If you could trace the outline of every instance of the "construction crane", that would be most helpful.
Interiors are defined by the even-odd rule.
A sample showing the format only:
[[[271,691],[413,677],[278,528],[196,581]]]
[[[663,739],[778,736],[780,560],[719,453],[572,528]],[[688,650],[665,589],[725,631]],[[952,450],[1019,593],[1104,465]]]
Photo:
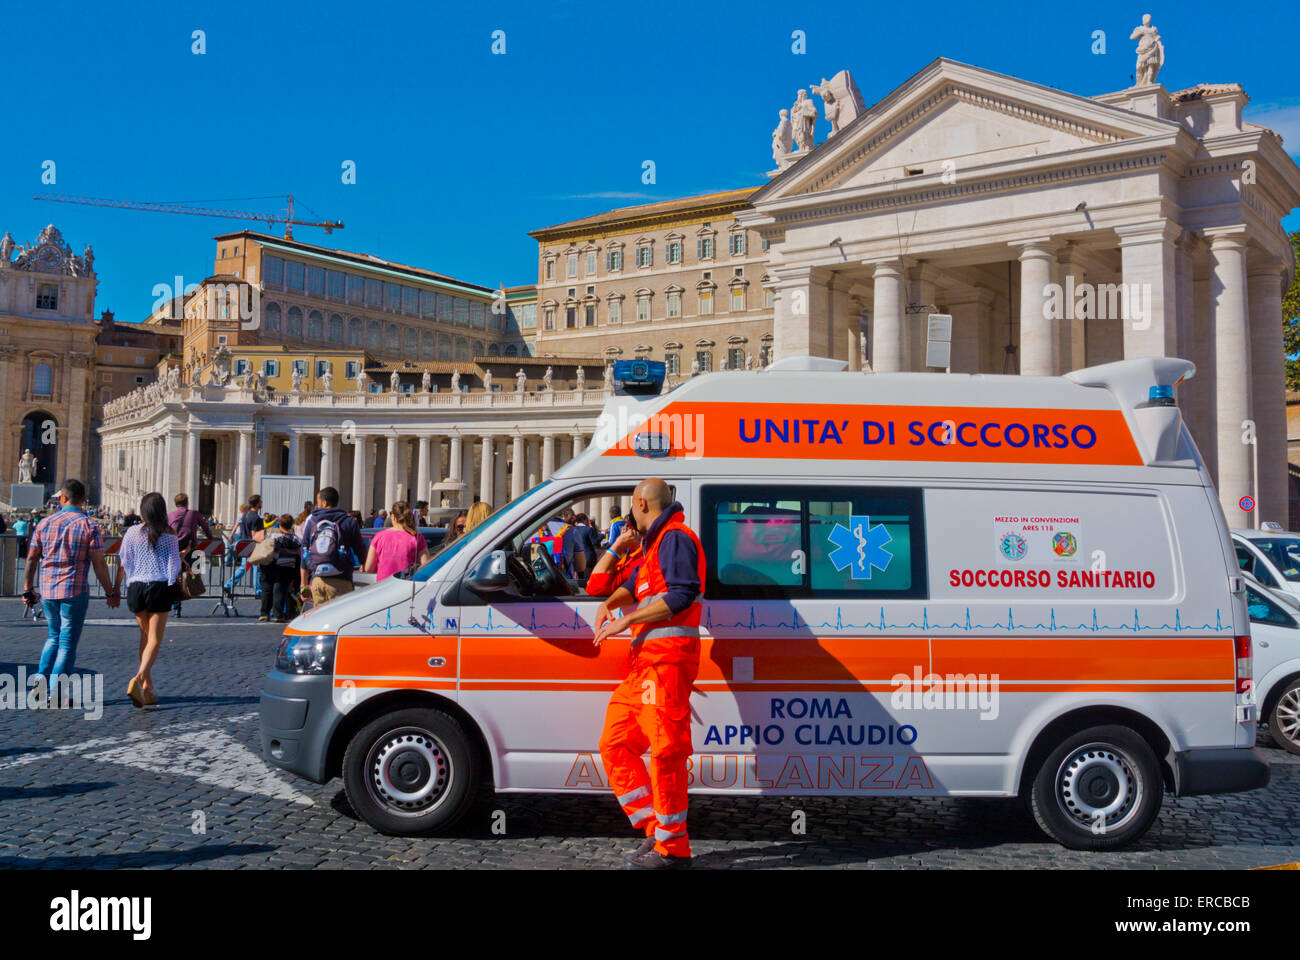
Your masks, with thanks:
[[[286,239],[293,239],[293,225],[323,228],[327,234],[345,227],[341,221],[308,222],[294,219],[294,197],[286,194],[287,208],[284,213],[274,214],[185,205],[177,203],[114,200],[102,198],[53,194],[33,196],[33,199],[47,201],[167,213],[259,221],[266,222],[268,226],[279,223],[284,225]]]

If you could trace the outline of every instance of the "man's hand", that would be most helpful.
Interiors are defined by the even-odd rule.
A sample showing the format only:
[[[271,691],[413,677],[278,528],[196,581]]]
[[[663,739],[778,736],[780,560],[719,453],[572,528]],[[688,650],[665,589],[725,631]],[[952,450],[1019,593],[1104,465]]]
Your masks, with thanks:
[[[621,617],[606,620],[602,623],[599,614],[593,644],[598,648],[605,639],[625,631],[630,625],[628,617]]]
[[[606,600],[598,608],[594,624],[594,629],[598,632],[603,623],[615,617]]]
[[[625,555],[630,550],[639,545],[640,539],[639,535],[630,523],[625,525],[620,533],[611,545],[611,549],[618,553]]]

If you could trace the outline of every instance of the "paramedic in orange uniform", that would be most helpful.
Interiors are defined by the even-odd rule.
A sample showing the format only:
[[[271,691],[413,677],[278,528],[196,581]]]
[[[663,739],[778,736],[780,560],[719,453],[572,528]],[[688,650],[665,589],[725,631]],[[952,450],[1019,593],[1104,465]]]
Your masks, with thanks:
[[[645,831],[646,841],[627,859],[629,869],[672,869],[689,867],[691,856],[687,828],[687,762],[692,752],[689,696],[699,668],[701,600],[705,574],[705,556],[697,535],[684,523],[681,504],[671,501],[671,491],[662,479],[647,479],[638,485],[632,495],[632,522],[641,534],[642,557],[597,611],[594,644],[629,629],[632,635],[626,676],[610,699],[599,749],[610,784],[632,825]],[[641,758],[648,748],[651,756],[649,773]],[[635,604],[634,609],[620,617],[613,611]]]

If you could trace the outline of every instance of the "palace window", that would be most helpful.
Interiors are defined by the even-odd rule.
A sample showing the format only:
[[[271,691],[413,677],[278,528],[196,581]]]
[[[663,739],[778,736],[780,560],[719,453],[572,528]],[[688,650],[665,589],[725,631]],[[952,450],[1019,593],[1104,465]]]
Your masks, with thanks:
[[[424,331],[421,335],[420,356],[421,360],[434,360],[436,355],[436,335],[430,331]]]
[[[327,295],[330,300],[343,301],[346,297],[346,288],[347,276],[343,271],[327,270]]]
[[[621,301],[616,299],[609,301],[607,309],[608,311],[608,323],[613,324],[621,323]]]
[[[621,250],[608,250],[606,257],[607,264],[606,268],[608,272],[621,271],[623,267],[623,254]]]
[[[567,276],[571,278],[578,276],[578,256],[576,253],[568,255],[567,260]]]
[[[438,337],[438,361],[451,361],[453,348],[452,339],[450,336],[445,335]]]
[[[576,306],[566,306],[565,311],[565,325],[566,329],[574,329],[576,326]]]
[[[327,372],[329,372],[331,366],[330,361],[322,359],[317,359],[315,367],[315,375],[318,379],[324,377]]]
[[[264,326],[267,333],[277,333],[281,330],[282,308],[278,303],[270,302],[265,306],[263,320]]]
[[[376,320],[368,320],[366,328],[366,348],[377,351],[381,349],[382,345],[382,325]]]
[[[402,289],[399,284],[388,282],[384,282],[384,309],[388,312],[400,312],[402,305]]]
[[[586,275],[595,275],[597,271],[597,254],[594,250],[586,254]]]
[[[637,247],[636,252],[636,264],[638,268],[647,268],[653,266],[653,247],[648,244],[644,244]]]
[[[484,329],[486,325],[486,304],[482,301],[474,300],[469,302],[469,318],[471,326],[480,329]]]
[[[666,373],[670,375],[676,375],[680,373],[680,353],[673,351],[665,353],[665,359]]]
[[[235,359],[234,366],[234,371],[235,375],[246,375],[250,370],[250,360],[243,358]]]
[[[409,287],[402,287],[401,293],[402,297],[402,312],[411,316],[419,316],[419,311],[420,292],[417,288]]]
[[[348,321],[348,344],[351,346],[362,346],[364,337],[364,326],[360,318],[352,317]]]
[[[714,237],[701,237],[697,239],[697,259],[704,260],[712,259],[714,255]]]
[[[698,364],[700,374],[712,371],[712,354],[711,350],[705,349],[696,350],[695,358]]]
[[[536,304],[524,304],[519,309],[518,315],[519,319],[519,325],[521,329],[535,329],[537,325],[537,311],[538,309]]]
[[[347,379],[355,379],[361,368],[360,361],[350,360],[345,362],[345,375]]]
[[[596,305],[590,303],[585,305],[584,310],[584,322],[586,327],[591,327],[596,325]]]
[[[671,265],[681,264],[682,260],[682,244],[680,240],[675,240],[669,242],[666,246],[666,262]]]
[[[263,279],[267,286],[278,288],[284,287],[284,260],[278,256],[264,255],[262,259],[262,266],[264,274]]]
[[[463,325],[468,325],[469,321],[469,301],[464,298],[458,297],[453,297],[454,315],[454,322]]]
[[[264,359],[262,367],[263,376],[270,378],[279,376],[280,370],[280,363],[278,359]]]
[[[37,288],[36,303],[36,309],[56,310],[58,302],[58,287],[54,284],[39,284]]]
[[[329,334],[328,338],[331,343],[342,344],[344,340],[344,323],[341,316],[335,314],[330,316],[328,328]]]
[[[429,291],[421,291],[419,297],[420,315],[425,318],[431,319],[436,317],[436,294]]]
[[[320,297],[324,296],[325,290],[325,271],[323,267],[312,266],[307,268],[306,279],[306,289],[309,294]]]
[[[554,330],[554,316],[555,312],[553,307],[547,307],[544,312],[544,330]]]
[[[308,317],[307,330],[309,338],[318,341],[324,339],[324,322],[322,314],[318,311],[313,310]]]
[[[668,318],[679,318],[681,315],[681,293],[676,291],[668,293],[666,297],[666,314]]]
[[[745,368],[746,364],[746,353],[743,348],[736,347],[728,349],[727,353],[728,361],[728,368],[732,370],[740,370]]]
[[[731,296],[732,301],[731,310],[734,312],[743,312],[745,309],[745,291],[743,286],[738,286],[732,289]]]
[[[403,332],[403,350],[404,354],[411,358],[415,357],[419,349],[419,332],[413,328],[406,328]]]
[[[371,278],[365,278],[365,302],[368,307],[381,308],[383,304],[383,286],[382,282]]]
[[[305,264],[295,261],[285,261],[285,286],[289,289],[298,291],[302,291],[304,287],[305,273]]]
[[[292,336],[301,336],[303,331],[303,321],[302,312],[299,307],[293,306],[288,310],[287,317],[287,333]]]
[[[47,363],[37,363],[33,369],[33,382],[32,391],[34,395],[47,397],[52,395],[52,366]]]
[[[305,377],[307,374],[308,368],[306,359],[297,359],[292,361],[292,372]]]
[[[365,281],[363,277],[352,275],[348,275],[347,280],[347,303],[358,306],[364,304],[365,294]]]
[[[699,291],[699,315],[712,315],[714,312],[714,304],[711,290],[706,289]]]
[[[398,352],[401,346],[399,328],[394,324],[389,324],[386,329],[385,334],[385,350],[389,352]]]
[[[730,241],[729,248],[731,256],[743,256],[746,252],[746,237],[743,231],[738,231],[730,235]]]
[[[550,280],[554,279],[554,259],[547,259],[545,262],[544,275],[546,280]]]
[[[650,318],[650,298],[648,294],[638,295],[637,310],[637,321],[648,321]]]

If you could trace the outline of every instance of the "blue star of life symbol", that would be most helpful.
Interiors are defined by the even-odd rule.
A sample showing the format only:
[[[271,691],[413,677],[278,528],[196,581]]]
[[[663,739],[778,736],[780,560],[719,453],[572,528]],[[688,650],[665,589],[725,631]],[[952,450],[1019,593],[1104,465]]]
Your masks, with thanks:
[[[850,567],[852,580],[871,579],[873,567],[885,572],[894,556],[884,547],[893,540],[882,523],[871,527],[869,515],[852,515],[848,528],[837,522],[827,538],[836,548],[827,555],[838,572]]]

